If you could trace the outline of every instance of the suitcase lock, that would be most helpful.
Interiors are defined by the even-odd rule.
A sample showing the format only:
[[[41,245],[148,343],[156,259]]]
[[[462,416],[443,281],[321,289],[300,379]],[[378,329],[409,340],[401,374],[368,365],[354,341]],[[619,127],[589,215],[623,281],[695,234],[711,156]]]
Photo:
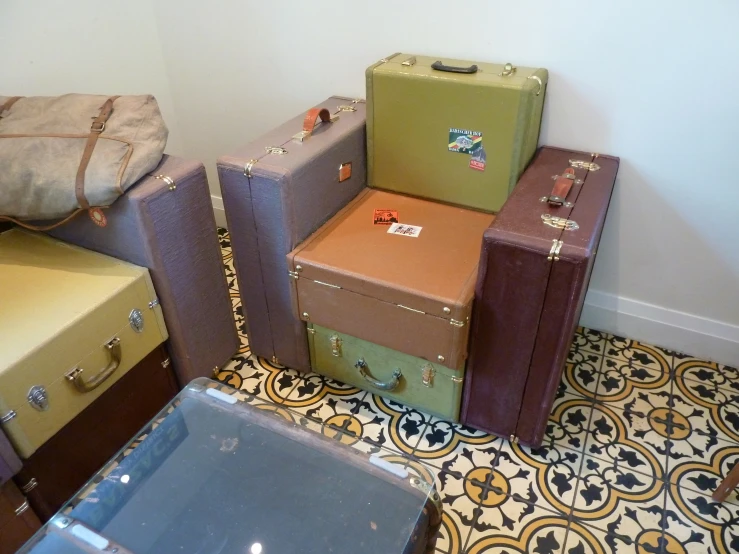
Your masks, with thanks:
[[[42,386],[32,386],[28,393],[27,398],[30,405],[35,409],[39,411],[46,411],[49,407],[49,402],[46,389]]]

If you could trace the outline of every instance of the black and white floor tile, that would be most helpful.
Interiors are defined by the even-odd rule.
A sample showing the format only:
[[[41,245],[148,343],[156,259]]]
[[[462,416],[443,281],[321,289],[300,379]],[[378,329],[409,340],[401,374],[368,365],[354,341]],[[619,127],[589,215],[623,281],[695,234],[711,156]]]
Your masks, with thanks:
[[[630,340],[586,329],[577,330],[541,448],[533,449],[450,422],[316,374],[302,374],[250,354],[228,233],[219,230],[236,322],[242,343],[237,356],[217,375],[220,381],[254,395],[254,401],[301,425],[313,427],[339,441],[421,473],[431,466],[445,511],[436,544],[436,554],[588,554],[663,553],[678,554],[739,552],[739,495],[735,490],[723,504],[714,503],[709,496],[739,459],[739,370]]]

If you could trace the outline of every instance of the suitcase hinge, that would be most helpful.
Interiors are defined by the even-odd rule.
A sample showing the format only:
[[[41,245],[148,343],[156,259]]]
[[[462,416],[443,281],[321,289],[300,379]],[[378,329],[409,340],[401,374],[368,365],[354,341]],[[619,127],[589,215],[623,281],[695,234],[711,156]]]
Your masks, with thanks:
[[[162,180],[167,184],[170,191],[174,191],[176,188],[176,183],[171,177],[159,174],[154,176],[154,178]]]
[[[436,371],[431,364],[428,363],[423,365],[421,369],[422,375],[422,382],[424,386],[429,388],[433,387],[433,381]]]
[[[412,56],[401,63],[401,65],[406,66],[414,66],[417,62],[416,57]]]
[[[10,411],[0,418],[0,424],[2,424],[6,423],[10,421],[17,416],[17,412],[13,410],[10,410]]]
[[[559,254],[564,241],[553,239],[553,243],[551,248],[547,259],[550,261],[559,261]]]
[[[541,218],[544,224],[555,228],[562,229],[566,231],[573,231],[579,229],[579,225],[576,221],[547,214],[542,214]]]
[[[465,322],[456,320],[454,319],[450,319],[449,321],[451,325],[461,328],[462,327],[465,325]]]
[[[443,512],[442,503],[441,499],[434,485],[428,483],[416,477],[411,477],[410,482],[412,486],[426,495],[437,511],[439,516],[441,516]]]
[[[35,478],[31,478],[30,481],[21,487],[20,486],[21,490],[24,494],[27,494],[37,487],[38,486],[38,482]]]
[[[511,443],[516,444],[518,443],[518,437],[513,434],[511,436],[510,434],[509,440]]]
[[[331,284],[316,280],[313,281],[317,284],[318,284],[329,287],[339,289],[343,288],[341,287],[340,286]]]
[[[590,171],[597,171],[601,168],[597,163],[587,161],[570,159],[569,162],[570,166],[576,168],[582,168],[586,169]]]
[[[307,326],[307,332],[310,334],[315,335],[315,331],[316,332],[312,325],[312,324],[309,323]]]
[[[15,509],[15,513],[17,517],[21,515],[29,508],[29,504],[27,500],[26,500],[19,507]]]
[[[244,175],[248,178],[252,178],[252,170],[254,166],[257,162],[258,160],[254,159],[250,159],[245,165],[244,170]]]
[[[149,309],[153,309],[160,304],[158,298],[154,298],[153,300],[148,303],[148,305]]]
[[[463,382],[463,378],[461,377],[452,377],[450,378],[453,383],[457,383],[458,384]]]
[[[161,362],[161,366],[164,368],[165,368],[169,367],[170,363],[170,358],[167,358]],[[213,374],[217,374],[218,369],[217,365],[216,368],[214,368]]]
[[[329,342],[331,346],[331,352],[334,357],[338,357],[342,356],[342,339],[337,335],[333,335],[329,338]]]
[[[273,355],[270,360],[272,364],[279,365],[281,365],[278,358],[277,359],[276,355]]]

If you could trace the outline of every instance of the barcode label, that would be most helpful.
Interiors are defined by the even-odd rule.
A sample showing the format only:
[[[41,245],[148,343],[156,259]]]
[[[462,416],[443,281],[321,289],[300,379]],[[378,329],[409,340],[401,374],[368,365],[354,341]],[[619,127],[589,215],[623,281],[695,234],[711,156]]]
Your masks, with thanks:
[[[393,234],[414,237],[418,237],[422,229],[421,226],[408,225],[408,224],[393,223],[389,228],[387,232]]]

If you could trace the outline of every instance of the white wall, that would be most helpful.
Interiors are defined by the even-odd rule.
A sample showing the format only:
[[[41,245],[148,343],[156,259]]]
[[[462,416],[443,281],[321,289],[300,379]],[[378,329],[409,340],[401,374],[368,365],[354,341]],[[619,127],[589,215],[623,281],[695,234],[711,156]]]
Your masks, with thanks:
[[[736,150],[739,143],[739,32],[739,3],[732,0],[685,1],[587,0],[538,1],[470,0],[459,3],[436,0],[349,2],[329,0],[266,2],[251,0],[148,0],[155,16],[150,20],[144,0],[114,4],[69,0],[64,12],[46,11],[43,21],[76,22],[88,30],[91,13],[99,13],[98,26],[105,29],[103,51],[119,44],[149,57],[121,58],[109,65],[90,64],[86,57],[100,48],[100,33],[44,33],[27,16],[33,9],[12,1],[8,20],[7,0],[0,6],[0,52],[15,52],[0,64],[0,88],[19,93],[42,92],[34,88],[76,86],[118,91],[126,87],[166,90],[161,67],[166,69],[184,154],[207,162],[214,196],[220,195],[214,169],[214,159],[332,94],[364,96],[364,67],[394,51],[547,67],[551,72],[541,143],[618,155],[623,161],[582,321],[586,324],[739,365],[739,193]],[[134,19],[143,30],[134,38],[126,38]],[[15,56],[27,59],[30,49],[36,66],[21,64]]]
[[[55,95],[73,92],[95,94],[155,94],[170,131],[167,153],[182,154],[183,148],[177,118],[171,96],[151,0],[100,1],[96,0],[0,0],[0,95]]]

